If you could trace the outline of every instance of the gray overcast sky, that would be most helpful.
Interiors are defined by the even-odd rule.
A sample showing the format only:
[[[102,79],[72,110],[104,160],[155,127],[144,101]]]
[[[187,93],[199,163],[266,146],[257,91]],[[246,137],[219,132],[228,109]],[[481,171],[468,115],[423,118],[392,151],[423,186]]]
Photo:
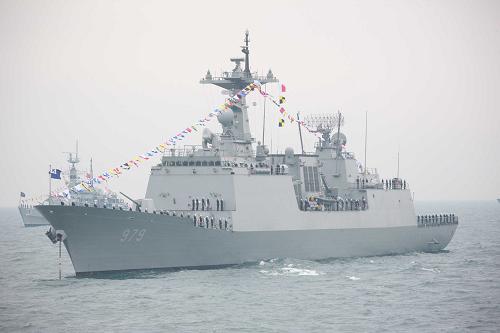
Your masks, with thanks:
[[[79,139],[82,168],[88,168],[88,160],[92,155],[96,172],[115,166],[153,147],[211,110],[224,100],[219,88],[197,83],[209,68],[214,72],[232,68],[228,58],[242,55],[239,50],[245,29],[250,29],[251,69],[264,73],[270,68],[287,87],[287,109],[308,114],[344,111],[348,147],[362,160],[365,110],[369,116],[368,167],[377,167],[383,178],[396,175],[397,149],[401,150],[401,176],[409,182],[418,200],[493,199],[500,196],[500,132],[500,1],[175,1],[12,1],[0,0],[0,136],[1,176],[0,206],[16,206],[20,190],[33,197],[48,191],[47,169],[49,164],[66,168],[64,151],[73,149],[75,140]],[[291,146],[298,150],[299,142],[295,125],[278,130],[276,110],[269,109],[266,143],[273,142],[273,152]],[[110,188],[141,197],[145,192],[150,164],[109,183]],[[251,127],[260,140],[262,121],[262,100],[254,95],[257,106],[251,110]],[[306,147],[312,151],[314,138],[306,134]],[[199,144],[200,134],[191,137],[186,143]]]

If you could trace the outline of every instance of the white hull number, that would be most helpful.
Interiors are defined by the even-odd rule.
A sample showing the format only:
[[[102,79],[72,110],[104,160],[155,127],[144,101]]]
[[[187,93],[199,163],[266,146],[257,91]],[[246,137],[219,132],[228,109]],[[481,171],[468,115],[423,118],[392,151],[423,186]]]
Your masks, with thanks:
[[[122,233],[122,236],[120,240],[120,242],[134,242],[132,241],[138,242],[142,241],[146,232],[146,229],[130,229],[126,228]]]

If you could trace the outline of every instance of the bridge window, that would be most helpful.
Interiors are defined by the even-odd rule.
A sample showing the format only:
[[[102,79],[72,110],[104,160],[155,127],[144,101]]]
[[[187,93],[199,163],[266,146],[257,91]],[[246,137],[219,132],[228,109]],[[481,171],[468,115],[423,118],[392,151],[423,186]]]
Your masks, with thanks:
[[[214,164],[215,166],[214,161],[210,161],[209,164],[209,166],[214,166]]]
[[[201,166],[201,162],[200,161],[196,161],[196,165],[195,163],[196,166]]]
[[[219,161],[215,161],[215,166],[220,166],[221,164],[221,162]]]
[[[202,164],[202,166],[207,166],[208,165],[207,161],[203,161]]]
[[[193,161],[189,161],[189,166],[194,166],[195,164],[195,162]]]
[[[183,161],[182,165],[183,163],[183,166],[188,166],[188,161]]]

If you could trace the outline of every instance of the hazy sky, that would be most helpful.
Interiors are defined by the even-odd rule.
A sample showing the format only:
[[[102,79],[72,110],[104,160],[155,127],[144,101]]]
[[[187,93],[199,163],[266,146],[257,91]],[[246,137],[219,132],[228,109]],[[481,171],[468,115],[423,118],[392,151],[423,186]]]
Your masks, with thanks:
[[[233,68],[228,58],[239,56],[245,29],[250,29],[251,70],[265,73],[270,68],[287,88],[287,109],[291,112],[301,111],[303,115],[342,111],[346,118],[344,130],[348,138],[348,148],[363,160],[364,114],[368,110],[368,167],[377,167],[383,179],[396,174],[398,146],[401,152],[400,171],[420,200],[492,199],[500,197],[500,99],[500,1],[171,1],[0,1],[0,157],[0,206],[16,206],[20,190],[33,197],[48,192],[48,165],[67,168],[63,152],[74,149],[74,140],[79,139],[82,168],[88,168],[88,161],[92,156],[96,173],[118,165],[156,145],[198,119],[223,101],[220,88],[198,84],[208,68],[214,73]],[[266,143],[273,143],[273,152],[291,146],[298,152],[299,144],[296,126],[277,127],[277,111],[269,107]],[[145,194],[150,164],[111,182],[109,187],[141,198]],[[249,113],[254,136],[260,140],[262,131],[262,99],[255,95],[250,99],[258,104]],[[305,134],[307,150],[313,150],[314,137]],[[200,134],[187,139],[186,144],[200,144]],[[277,91],[277,84],[268,88]],[[219,129],[215,122],[210,128]]]

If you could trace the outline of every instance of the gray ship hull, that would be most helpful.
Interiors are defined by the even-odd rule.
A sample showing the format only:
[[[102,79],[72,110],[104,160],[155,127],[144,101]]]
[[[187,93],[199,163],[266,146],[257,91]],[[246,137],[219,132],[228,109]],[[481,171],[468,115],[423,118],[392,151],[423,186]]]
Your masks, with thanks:
[[[94,272],[147,269],[174,268],[195,268],[215,266],[223,266],[276,258],[293,258],[311,260],[331,258],[354,257],[399,254],[417,251],[434,252],[444,249],[450,241],[456,229],[456,223],[431,227],[406,226],[367,228],[343,228],[310,230],[250,231],[231,231],[194,226],[192,219],[173,216],[87,207],[49,206],[37,206],[39,210],[56,230],[63,230],[66,237],[64,243],[70,256],[77,275]]]
[[[33,227],[44,226],[49,225],[49,222],[41,215],[37,209],[33,208],[18,207],[19,209],[20,214],[22,218],[23,224],[26,227]]]

